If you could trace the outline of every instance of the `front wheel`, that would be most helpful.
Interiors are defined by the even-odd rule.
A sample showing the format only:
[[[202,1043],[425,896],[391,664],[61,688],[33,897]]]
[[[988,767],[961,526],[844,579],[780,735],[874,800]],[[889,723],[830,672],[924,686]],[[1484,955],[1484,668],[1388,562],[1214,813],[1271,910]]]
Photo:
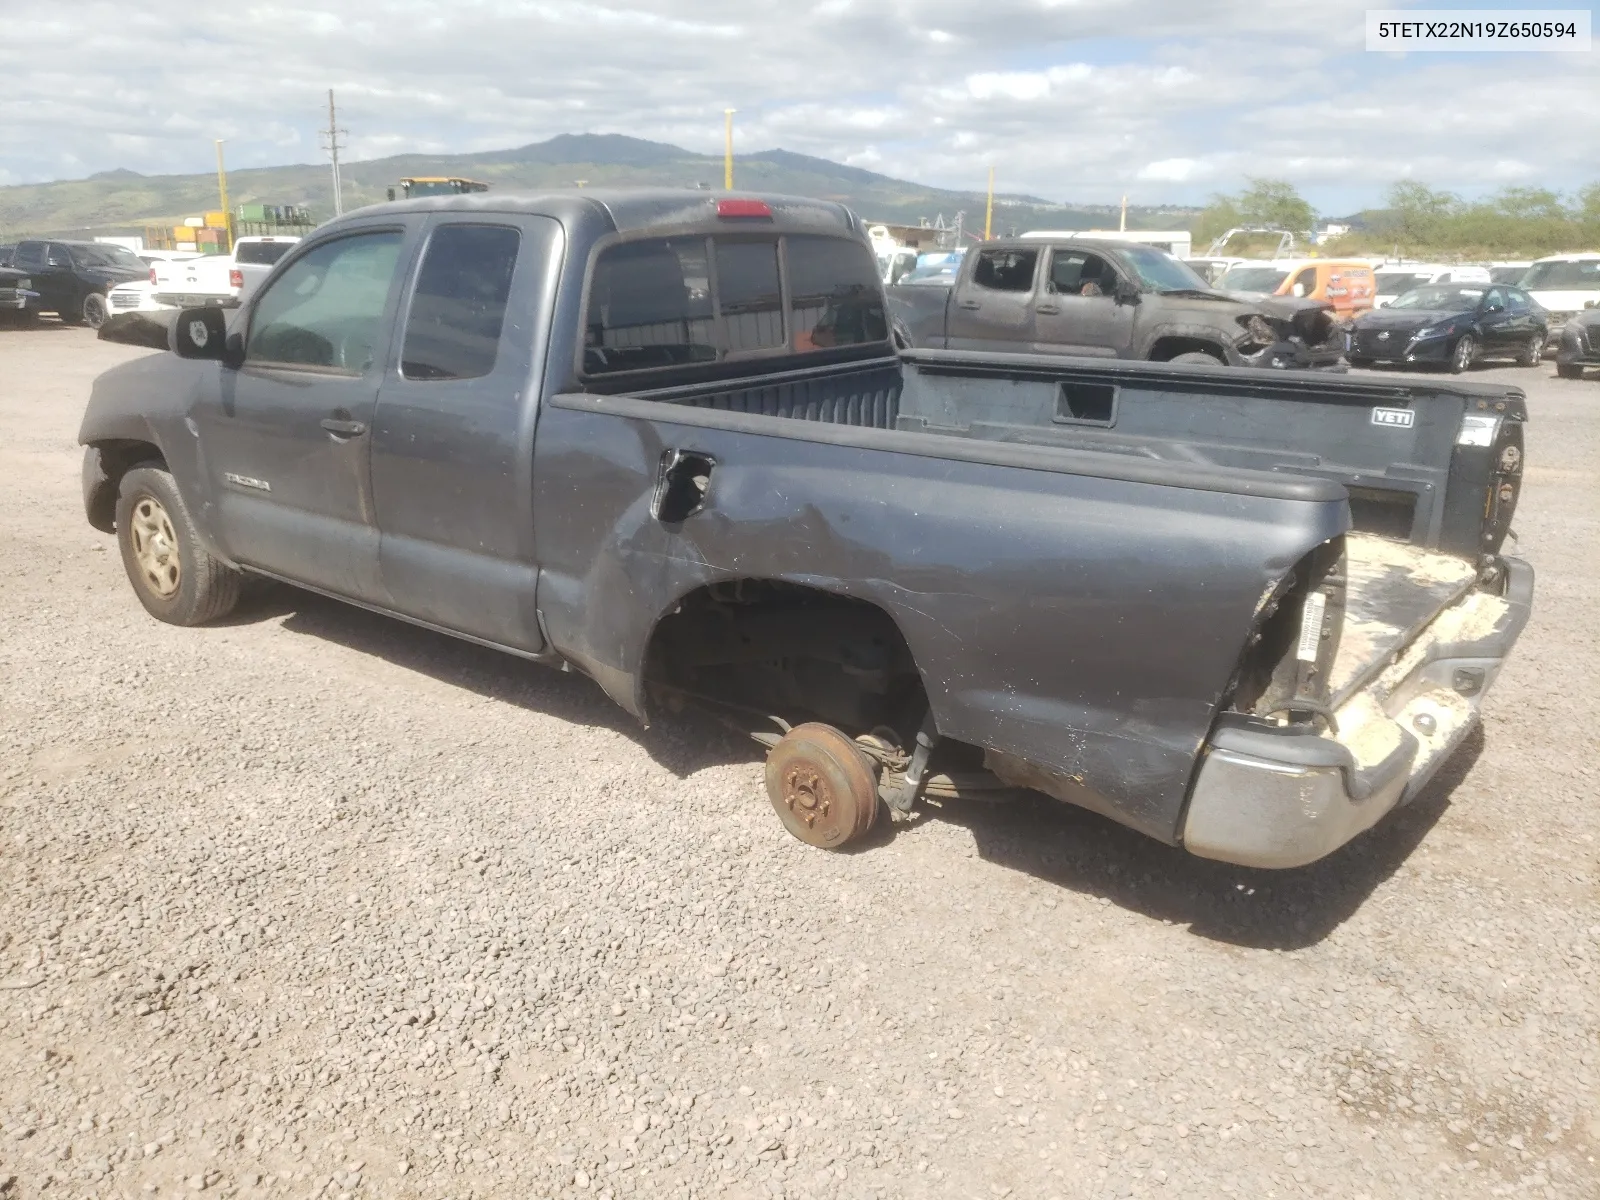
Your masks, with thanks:
[[[240,592],[241,575],[205,551],[191,517],[170,473],[156,464],[132,468],[121,480],[115,518],[116,532],[124,568],[140,602],[150,615],[169,624],[195,626],[220,618],[236,607]]]
[[[1534,333],[1529,338],[1518,355],[1516,360],[1519,366],[1526,367],[1537,367],[1543,359],[1545,336],[1541,333]]]
[[[1560,378],[1572,380],[1582,379],[1583,374],[1583,367],[1579,364],[1569,364],[1557,363],[1557,373]]]
[[[100,329],[110,317],[107,297],[100,293],[91,293],[84,298],[81,309],[82,323],[94,330]]]
[[[1175,356],[1168,361],[1173,364],[1188,364],[1218,366],[1227,365],[1222,359],[1212,354],[1199,351],[1187,352]]]
[[[1468,370],[1477,356],[1477,344],[1472,335],[1468,334],[1462,336],[1456,344],[1452,352],[1449,369],[1452,374],[1459,374]]]

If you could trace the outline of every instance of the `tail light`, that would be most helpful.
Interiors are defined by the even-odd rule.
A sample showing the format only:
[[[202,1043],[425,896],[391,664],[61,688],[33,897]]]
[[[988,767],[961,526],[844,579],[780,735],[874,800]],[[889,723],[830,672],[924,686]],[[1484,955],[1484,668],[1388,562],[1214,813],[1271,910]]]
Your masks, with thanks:
[[[232,268],[229,272],[229,287],[235,289],[242,289],[244,280],[242,270],[238,268]]]
[[[149,271],[149,283],[153,286],[158,283],[156,268],[152,266]]]

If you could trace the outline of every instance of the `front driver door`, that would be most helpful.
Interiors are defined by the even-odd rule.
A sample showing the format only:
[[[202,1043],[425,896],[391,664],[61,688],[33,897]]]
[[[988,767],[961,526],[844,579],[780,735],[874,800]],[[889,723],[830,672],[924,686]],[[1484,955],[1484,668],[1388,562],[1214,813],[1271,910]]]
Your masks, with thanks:
[[[1482,336],[1482,348],[1486,353],[1499,354],[1512,350],[1518,340],[1514,326],[1514,316],[1510,313],[1505,291],[1499,287],[1491,287],[1480,302],[1479,315],[1479,325]]]
[[[399,266],[409,245],[407,228],[399,224],[344,232],[303,249],[248,310],[244,363],[236,369],[222,368],[215,396],[197,410],[202,459],[216,510],[212,524],[227,553],[237,562],[353,599],[383,604],[378,537],[371,496],[369,446],[378,384],[392,336]]]
[[[1123,357],[1131,353],[1136,306],[1116,300],[1118,275],[1107,259],[1100,255],[1076,249],[1060,248],[1053,250],[1044,289],[1035,306],[1031,349],[1047,353],[1060,353],[1099,357]]]

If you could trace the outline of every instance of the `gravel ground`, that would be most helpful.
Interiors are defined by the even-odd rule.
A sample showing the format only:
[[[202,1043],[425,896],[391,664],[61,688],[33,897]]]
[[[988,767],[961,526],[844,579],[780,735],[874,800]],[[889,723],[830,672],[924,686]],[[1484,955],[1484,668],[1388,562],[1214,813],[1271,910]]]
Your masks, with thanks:
[[[111,539],[88,529],[81,512],[75,432],[93,375],[139,352],[50,325],[0,336],[0,1022],[0,1196],[316,1197],[1359,1197],[1600,1196],[1600,919],[1595,826],[1600,580],[1600,382],[1561,382],[1549,368],[1478,372],[1524,385],[1533,406],[1520,550],[1541,572],[1535,617],[1487,705],[1486,727],[1421,802],[1314,869],[1272,875],[1208,864],[1054,803],[944,808],[853,853],[826,855],[788,838],[765,803],[756,749],[697,723],[640,732],[590,684],[284,588],[264,594],[217,628],[178,630],[147,619],[126,583]]]

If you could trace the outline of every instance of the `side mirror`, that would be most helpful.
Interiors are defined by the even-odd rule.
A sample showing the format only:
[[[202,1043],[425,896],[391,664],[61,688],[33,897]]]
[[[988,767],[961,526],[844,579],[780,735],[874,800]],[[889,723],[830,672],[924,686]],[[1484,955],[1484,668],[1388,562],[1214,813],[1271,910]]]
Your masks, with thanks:
[[[396,200],[396,189],[392,187],[388,187],[386,192],[388,201],[392,202]]]
[[[1486,306],[1484,311],[1488,314],[1495,314],[1505,311],[1505,305],[1494,303]]]
[[[214,306],[183,309],[172,322],[169,346],[172,352],[183,358],[220,361],[236,367],[243,360],[243,339],[240,333],[229,334],[225,310]]]
[[[1138,287],[1126,280],[1119,279],[1113,293],[1117,303],[1136,304],[1140,302],[1140,293]]]

